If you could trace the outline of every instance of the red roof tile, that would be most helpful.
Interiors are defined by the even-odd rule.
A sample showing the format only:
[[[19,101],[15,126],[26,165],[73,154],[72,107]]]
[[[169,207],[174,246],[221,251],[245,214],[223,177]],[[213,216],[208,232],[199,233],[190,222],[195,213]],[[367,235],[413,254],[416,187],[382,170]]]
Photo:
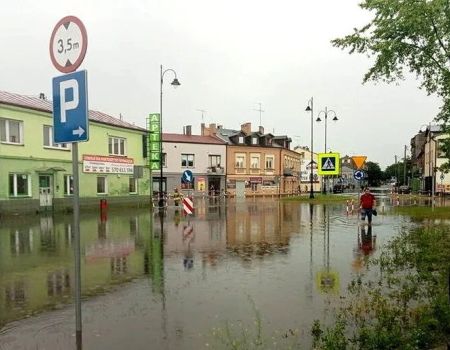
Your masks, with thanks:
[[[212,144],[224,145],[227,143],[214,136],[189,135],[169,133],[163,133],[163,141],[167,142],[184,143]]]
[[[0,104],[3,104],[32,109],[45,112],[52,113],[53,106],[51,101],[39,98],[16,94],[3,91],[0,90]],[[140,127],[106,114],[98,111],[89,110],[89,119],[93,121],[114,126],[131,129],[142,131],[146,131],[146,129]]]

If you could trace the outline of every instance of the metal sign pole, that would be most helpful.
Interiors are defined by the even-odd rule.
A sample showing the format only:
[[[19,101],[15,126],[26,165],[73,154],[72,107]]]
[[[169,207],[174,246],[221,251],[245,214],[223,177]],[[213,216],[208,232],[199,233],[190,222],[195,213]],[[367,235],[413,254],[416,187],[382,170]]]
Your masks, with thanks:
[[[72,142],[72,161],[73,183],[73,224],[75,267],[75,302],[76,324],[76,337],[77,345],[82,343],[82,331],[81,308],[81,274],[80,241],[79,218],[79,180],[78,157],[78,142]]]

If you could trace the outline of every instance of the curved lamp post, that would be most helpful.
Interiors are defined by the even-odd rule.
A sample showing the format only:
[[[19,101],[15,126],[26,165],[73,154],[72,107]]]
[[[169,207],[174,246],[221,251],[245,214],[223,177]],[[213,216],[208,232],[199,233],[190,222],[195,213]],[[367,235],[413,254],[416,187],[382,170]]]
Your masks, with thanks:
[[[324,118],[325,126],[324,131],[325,129],[324,140],[325,145],[324,148],[324,153],[327,153],[327,124],[328,114],[331,113],[334,115],[333,119],[331,120],[336,121],[338,120],[336,112],[333,110],[328,110],[326,106],[324,110],[319,112],[317,117],[316,122],[321,122],[320,115],[324,113]],[[326,182],[326,178],[324,174],[323,179],[323,194],[327,194]]]
[[[168,72],[172,72],[174,75],[174,79],[170,84],[176,88],[181,85],[177,78],[176,72],[172,69],[167,69],[163,71],[163,67],[161,64],[160,69],[160,168],[159,191],[159,201],[158,205],[161,211],[164,207],[164,203],[163,186],[163,160],[162,137],[163,134],[162,129],[162,125],[163,115],[162,111],[163,81],[164,75]]]
[[[311,147],[310,151],[311,156],[310,167],[310,194],[309,198],[314,198],[313,185],[313,136],[313,97],[311,97],[305,110],[311,112]]]

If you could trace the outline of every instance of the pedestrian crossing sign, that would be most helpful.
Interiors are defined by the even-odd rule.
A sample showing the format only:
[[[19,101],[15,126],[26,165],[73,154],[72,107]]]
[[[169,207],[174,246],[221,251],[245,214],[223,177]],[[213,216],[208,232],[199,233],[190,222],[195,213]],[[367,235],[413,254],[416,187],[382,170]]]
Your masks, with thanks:
[[[340,173],[340,154],[338,153],[319,153],[318,156],[319,161],[317,162],[319,163],[318,172],[319,175],[339,175]]]

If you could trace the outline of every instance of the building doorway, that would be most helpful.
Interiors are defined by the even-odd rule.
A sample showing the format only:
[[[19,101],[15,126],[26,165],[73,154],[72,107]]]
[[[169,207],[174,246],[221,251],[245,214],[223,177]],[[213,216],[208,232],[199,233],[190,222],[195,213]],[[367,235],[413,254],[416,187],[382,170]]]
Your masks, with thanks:
[[[52,179],[52,175],[42,174],[43,175],[39,175],[39,193],[40,207],[51,207],[52,205],[53,196],[52,183],[53,183]]]
[[[218,176],[209,176],[208,179],[208,183],[209,195],[213,196],[218,195],[221,193],[221,184],[220,177]]]

